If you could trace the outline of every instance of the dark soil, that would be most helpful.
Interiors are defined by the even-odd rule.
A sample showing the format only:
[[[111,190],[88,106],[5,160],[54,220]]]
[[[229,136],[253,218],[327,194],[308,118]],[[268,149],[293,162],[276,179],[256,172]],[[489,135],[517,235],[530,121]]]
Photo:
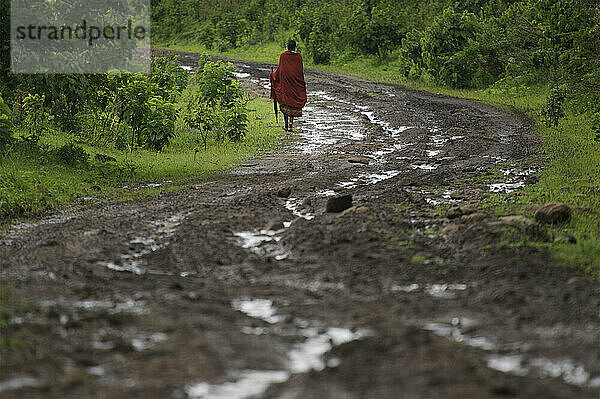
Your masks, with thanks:
[[[527,119],[482,104],[324,72],[306,71],[309,102],[289,145],[247,162],[217,178],[199,181],[195,188],[136,201],[83,206],[19,224],[0,232],[0,279],[9,289],[15,311],[4,330],[26,344],[3,349],[0,377],[1,398],[239,398],[256,396],[267,398],[597,398],[600,391],[600,285],[583,277],[576,269],[555,267],[552,256],[535,244],[547,238],[543,227],[532,222],[501,219],[484,205],[492,190],[517,189],[536,180],[534,171],[539,171],[538,142]],[[263,96],[270,65],[233,61],[245,88]],[[343,212],[326,213],[328,198],[351,194],[353,206]],[[182,64],[195,65],[199,55],[180,53]],[[503,195],[507,201],[520,194],[515,191]]]

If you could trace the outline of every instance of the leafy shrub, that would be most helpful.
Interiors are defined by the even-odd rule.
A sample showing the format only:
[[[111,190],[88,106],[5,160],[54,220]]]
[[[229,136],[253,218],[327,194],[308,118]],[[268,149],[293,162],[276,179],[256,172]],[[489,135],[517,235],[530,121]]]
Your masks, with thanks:
[[[178,109],[179,118],[189,130],[197,135],[197,142],[201,141],[206,149],[209,136],[213,134],[216,140],[220,141],[227,139],[238,141],[243,138],[247,130],[248,119],[247,112],[243,103],[243,90],[239,87],[239,82],[233,74],[233,64],[213,61],[205,55],[200,61],[198,72],[194,75],[182,96]]]
[[[421,45],[422,32],[416,29],[415,29],[408,32],[402,41],[399,58],[400,68],[400,73],[404,76],[411,79],[419,79],[424,68]]]
[[[167,57],[156,57],[152,59],[151,67],[150,82],[156,84],[158,89],[162,92],[162,98],[166,101],[174,101],[176,98],[186,86],[190,75],[183,69],[179,67],[178,58],[176,55],[171,55]]]
[[[552,90],[550,95],[547,99],[545,104],[541,112],[542,119],[546,125],[554,127],[558,126],[560,119],[565,116],[564,107],[565,97],[562,91],[559,87],[555,86]]]
[[[216,32],[218,37],[225,45],[227,47],[229,46],[235,48],[238,46],[240,39],[244,34],[243,30],[244,22],[243,20],[239,20],[234,14],[226,14],[216,25]]]
[[[67,143],[60,147],[54,149],[54,153],[58,161],[69,166],[73,166],[87,163],[89,159],[89,155],[87,153],[82,147],[77,145],[73,143]]]
[[[467,12],[460,14],[449,8],[442,15],[435,19],[431,26],[424,32],[421,38],[421,46],[424,65],[427,70],[439,83],[453,87],[467,87],[477,66],[465,61],[465,57],[457,54],[466,47],[468,43],[475,40],[479,25],[475,15]]]
[[[152,88],[150,84],[139,76],[133,75],[129,81],[119,91],[119,95],[117,101],[119,108],[119,118],[129,125],[132,131],[130,144],[132,149],[136,144],[141,146],[144,142],[142,135],[142,131],[148,111],[147,103],[153,97]]]
[[[167,145],[174,134],[175,109],[173,104],[165,101],[159,97],[152,97],[146,102],[144,112],[144,117],[141,128],[141,132],[145,147],[155,151],[160,151]]]
[[[597,112],[593,114],[592,119],[592,131],[594,135],[595,133],[595,138],[594,136],[595,141],[600,141],[600,112]]]
[[[226,125],[226,132],[227,136],[230,140],[237,141],[241,141],[244,137],[247,131],[248,120],[247,111],[244,107],[238,105],[228,110],[227,120]]]
[[[243,91],[239,85],[239,83],[233,74],[234,68],[231,63],[225,63],[221,60],[213,61],[205,55],[200,61],[199,69],[192,79],[192,83],[197,87],[197,93],[201,98],[202,101],[214,106],[218,104],[230,105],[242,97]]]
[[[397,13],[390,6],[377,6],[371,7],[368,2],[361,1],[355,10],[346,28],[349,34],[348,38],[350,45],[360,52],[364,54],[378,55],[380,58],[384,56],[395,46],[399,44],[402,36],[400,32],[401,27]]]
[[[327,30],[324,25],[323,21],[319,19],[315,23],[311,32],[308,39],[308,49],[310,54],[312,55],[313,61],[316,64],[325,64],[329,63],[331,56],[331,52],[327,45],[328,41],[328,37]]]
[[[209,50],[213,48],[216,33],[215,29],[211,23],[205,23],[199,30],[197,34],[197,38],[199,42],[205,46]]]
[[[48,117],[44,107],[45,95],[32,94],[28,93],[22,101],[22,107],[24,124],[28,132],[28,139],[36,143],[41,135],[44,122]]]
[[[196,142],[202,141],[205,151],[207,148],[207,141],[210,133],[216,124],[214,113],[210,107],[205,102],[199,101],[197,96],[194,101],[194,99],[187,102],[181,113],[181,117],[188,128],[198,136]]]
[[[3,99],[0,94],[0,156],[5,149],[12,141],[11,128],[12,130],[12,117],[10,108],[5,104]]]

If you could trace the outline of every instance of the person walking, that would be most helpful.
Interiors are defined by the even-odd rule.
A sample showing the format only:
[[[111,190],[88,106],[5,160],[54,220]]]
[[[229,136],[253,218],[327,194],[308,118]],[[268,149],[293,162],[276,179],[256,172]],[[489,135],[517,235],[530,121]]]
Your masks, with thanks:
[[[275,71],[270,73],[271,91],[271,98],[279,104],[281,110],[284,115],[285,123],[284,130],[289,131],[293,129],[294,118],[302,116],[302,109],[307,102],[306,85],[304,78],[302,55],[297,51],[296,42],[290,39],[287,45],[287,50],[280,55],[278,67]]]

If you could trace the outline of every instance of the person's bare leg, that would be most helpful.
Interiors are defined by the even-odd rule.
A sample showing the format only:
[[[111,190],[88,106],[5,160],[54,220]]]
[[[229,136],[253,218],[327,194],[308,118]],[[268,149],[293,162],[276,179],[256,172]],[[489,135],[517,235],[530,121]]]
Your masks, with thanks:
[[[286,114],[284,114],[285,125],[284,130],[288,131],[288,115]]]

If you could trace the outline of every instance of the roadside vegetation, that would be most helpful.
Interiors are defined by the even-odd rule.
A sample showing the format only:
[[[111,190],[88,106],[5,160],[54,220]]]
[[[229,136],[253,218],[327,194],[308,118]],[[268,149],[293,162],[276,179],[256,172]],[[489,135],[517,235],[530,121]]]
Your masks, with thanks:
[[[349,74],[455,96],[475,99],[526,114],[534,123],[537,134],[543,138],[542,159],[544,169],[539,175],[539,181],[519,192],[506,196],[494,195],[489,200],[494,212],[500,214],[521,213],[533,218],[531,207],[553,201],[566,203],[573,209],[571,221],[552,227],[551,237],[558,237],[548,245],[563,264],[577,264],[596,278],[600,278],[600,213],[600,178],[600,5],[594,0],[431,0],[338,0],[327,2],[304,0],[288,3],[267,0],[190,3],[188,7],[172,0],[162,0],[153,8],[154,32],[158,46],[196,52],[205,51],[234,58],[274,63],[289,37],[295,38],[304,57],[306,67]],[[574,236],[576,243],[564,239],[565,235]]]
[[[232,167],[241,161],[277,144],[279,131],[268,125],[272,110],[267,100],[255,98],[244,92],[233,74],[233,65],[202,58],[194,74],[181,68],[175,58],[154,58],[151,74],[110,74],[57,76],[25,75],[1,83],[0,106],[0,216],[16,216],[34,213],[79,199],[85,201],[100,196],[115,199],[130,198],[180,186],[220,170]]]

